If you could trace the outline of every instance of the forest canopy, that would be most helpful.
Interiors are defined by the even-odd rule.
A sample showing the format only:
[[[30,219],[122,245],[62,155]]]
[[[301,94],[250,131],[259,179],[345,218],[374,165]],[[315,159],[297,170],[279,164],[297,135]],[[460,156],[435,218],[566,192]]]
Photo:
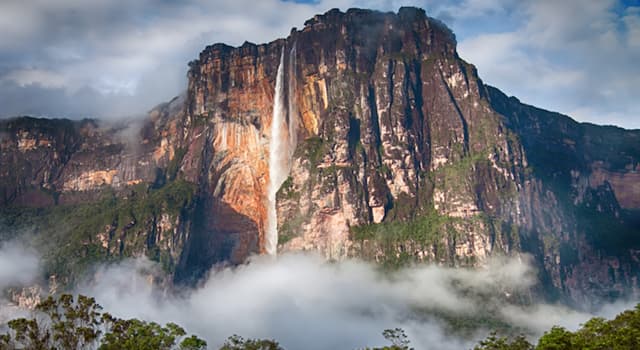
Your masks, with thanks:
[[[80,350],[88,349],[111,350],[204,350],[209,348],[207,342],[195,335],[190,335],[180,326],[173,323],[161,324],[135,319],[120,319],[104,311],[94,298],[82,295],[63,294],[57,297],[50,296],[39,304],[31,313],[29,317],[15,318],[0,328],[4,333],[0,334],[0,350],[18,349],[41,350],[59,349]],[[592,318],[575,331],[570,331],[562,327],[554,326],[533,343],[523,335],[511,336],[504,336],[494,332],[475,346],[473,350],[564,350],[581,349],[594,350],[617,349],[640,349],[640,303],[633,309],[624,311],[611,320],[598,317]],[[237,335],[231,335],[218,350],[284,350],[277,341],[269,339],[246,339]],[[367,348],[369,350],[412,350],[410,340],[401,328],[383,330],[382,334],[389,344],[381,347]]]

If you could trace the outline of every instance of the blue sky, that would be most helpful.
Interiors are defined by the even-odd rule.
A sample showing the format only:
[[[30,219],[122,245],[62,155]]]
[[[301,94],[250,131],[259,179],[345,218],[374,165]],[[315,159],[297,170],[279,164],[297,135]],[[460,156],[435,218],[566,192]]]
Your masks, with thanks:
[[[252,0],[187,0],[179,2],[164,0],[140,0],[134,2],[123,0],[4,0],[0,4],[0,98],[0,117],[24,114],[71,117],[141,115],[156,104],[169,99],[185,89],[186,62],[196,57],[206,45],[216,42],[238,45],[247,40],[259,43],[286,36],[292,26],[300,27],[307,18],[334,8],[362,7],[395,11],[404,4],[424,7],[428,14],[446,22],[457,35],[460,56],[477,66],[482,80],[527,103],[568,114],[578,120],[640,129],[640,64],[640,1],[602,0],[423,0],[407,1],[385,0],[322,0],[312,1]]]

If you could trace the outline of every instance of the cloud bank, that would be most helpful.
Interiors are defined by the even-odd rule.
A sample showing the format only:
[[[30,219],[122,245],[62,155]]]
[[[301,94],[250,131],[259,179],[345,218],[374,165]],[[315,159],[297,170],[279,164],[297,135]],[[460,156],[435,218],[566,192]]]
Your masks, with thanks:
[[[22,286],[34,281],[38,277],[39,269],[39,259],[33,250],[28,248],[17,242],[0,243],[0,291],[12,286]]]
[[[379,0],[255,1],[189,0],[178,2],[159,0],[141,0],[134,3],[121,0],[78,1],[6,0],[0,4],[0,117],[24,114],[69,117],[138,115],[178,94],[186,88],[186,63],[195,58],[205,46],[217,42],[239,45],[246,40],[259,43],[286,36],[292,26],[301,27],[306,19],[333,8],[363,7],[395,12],[400,6],[411,5],[425,8],[429,14],[446,22],[457,34],[462,57],[477,65],[482,79],[528,103],[569,114],[580,120],[640,129],[640,102],[635,96],[640,77],[640,69],[635,62],[640,61],[640,7],[624,1],[606,0],[586,3],[579,0],[556,1],[476,0]]]
[[[20,288],[34,283],[38,281],[40,271],[39,258],[33,249],[29,248],[17,241],[7,241],[5,242],[0,242],[0,332],[2,323],[13,318],[24,314],[24,310],[21,310],[11,304],[7,298],[7,288]]]
[[[640,103],[634,96],[640,83],[640,69],[637,64],[640,59],[640,7],[627,5],[624,1],[608,0],[588,2],[576,0],[561,1],[545,0],[537,1],[529,0],[520,2],[516,7],[511,0],[496,0],[497,7],[503,10],[499,16],[488,16],[499,22],[499,17],[508,16],[515,19],[511,27],[483,33],[479,32],[462,38],[459,49],[462,56],[478,66],[480,75],[488,82],[521,99],[527,103],[567,114],[578,120],[602,124],[611,124],[631,128],[640,128]]]
[[[416,349],[457,349],[470,348],[487,333],[482,332],[466,337],[451,334],[439,319],[428,315],[443,313],[460,317],[484,315],[489,304],[497,317],[538,334],[556,324],[574,328],[592,315],[553,305],[534,305],[526,308],[505,302],[505,294],[523,292],[535,282],[535,275],[526,258],[494,259],[486,268],[478,270],[454,269],[431,265],[406,269],[389,276],[381,274],[373,265],[359,261],[328,263],[319,256],[311,254],[285,254],[274,260],[269,257],[255,257],[248,264],[211,273],[206,282],[196,289],[177,296],[168,295],[152,288],[148,277],[155,265],[143,260],[128,261],[118,265],[101,269],[92,282],[87,284],[79,291],[93,296],[110,312],[121,317],[134,317],[163,322],[176,322],[207,340],[211,346],[219,345],[230,335],[237,334],[247,337],[274,338],[288,349],[352,349],[386,344],[380,333],[383,329],[403,327]],[[618,310],[628,305],[613,305],[609,310]]]

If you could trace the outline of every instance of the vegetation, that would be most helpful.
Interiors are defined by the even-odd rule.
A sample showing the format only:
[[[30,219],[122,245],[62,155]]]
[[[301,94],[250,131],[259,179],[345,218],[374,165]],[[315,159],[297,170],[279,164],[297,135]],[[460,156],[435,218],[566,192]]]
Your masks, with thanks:
[[[207,342],[194,335],[187,336],[185,330],[176,324],[169,323],[164,326],[136,319],[120,319],[102,311],[102,307],[93,298],[80,295],[76,297],[68,294],[63,294],[57,298],[49,297],[38,305],[30,318],[20,318],[9,321],[6,333],[0,335],[0,350],[19,349],[46,350],[53,349],[91,349],[108,350],[115,349],[203,350],[207,348]],[[588,321],[574,332],[555,326],[538,339],[537,344],[531,343],[524,335],[510,336],[501,336],[495,331],[475,346],[473,350],[563,350],[584,349],[589,350],[640,349],[640,303],[634,309],[625,311],[610,321],[597,317]],[[277,341],[264,339],[247,339],[233,334],[218,350],[284,350]],[[402,328],[384,330],[382,334],[390,344],[382,347],[366,348],[366,350],[412,350],[409,339]]]
[[[350,233],[353,240],[360,243],[360,248],[365,251],[367,246],[375,249],[382,249],[384,253],[383,267],[391,268],[402,267],[413,261],[414,257],[407,249],[397,248],[410,244],[420,248],[435,247],[436,251],[444,252],[443,237],[447,236],[455,236],[457,232],[452,224],[458,219],[439,214],[435,209],[431,208],[424,214],[408,220],[385,221],[381,223],[350,227]],[[367,253],[363,250],[362,255],[366,257]]]
[[[180,165],[181,165],[187,150],[186,148],[178,148],[175,153],[174,157],[170,161],[167,167],[167,171],[166,172],[168,181],[171,181],[175,180],[178,173],[180,169]]]
[[[59,349],[73,350],[78,349],[121,350],[205,350],[208,344],[194,335],[187,337],[184,329],[177,325],[172,323],[162,326],[156,323],[143,321],[135,319],[124,320],[102,312],[102,307],[92,298],[80,295],[76,298],[68,294],[64,294],[57,298],[50,297],[39,304],[33,314],[33,318],[18,318],[8,322],[8,332],[0,336],[0,349],[28,349],[32,350]]]
[[[533,350],[534,348],[532,344],[522,335],[518,335],[512,339],[502,336],[498,336],[496,332],[492,332],[485,340],[480,341],[479,345],[477,345],[473,350]]]
[[[233,335],[227,339],[227,340],[219,350],[284,350],[278,343],[272,340],[252,339],[245,339],[237,335]]]
[[[319,162],[324,154],[326,146],[324,140],[319,137],[315,136],[306,139],[296,150],[296,156],[302,156],[309,160],[311,167],[312,171]]]
[[[280,188],[278,192],[277,197],[280,198],[284,197],[284,198],[292,200],[293,199],[297,199],[300,197],[300,193],[296,192],[293,181],[293,179],[290,175],[283,183]]]
[[[383,241],[387,240],[396,241],[402,241],[413,240],[419,242],[426,242],[431,243],[439,237],[440,229],[450,222],[454,220],[454,218],[438,214],[435,209],[431,209],[427,213],[416,218],[405,221],[395,221],[383,222],[379,224],[370,224],[352,227],[351,232],[353,239],[358,241],[365,240],[376,240]]]
[[[607,320],[597,317],[588,321],[576,331],[572,332],[562,327],[555,326],[545,333],[538,341],[536,345],[529,343],[522,335],[511,339],[500,337],[493,333],[478,345],[474,350],[565,350],[582,349],[586,350],[635,349],[640,349],[640,303],[634,309],[625,311],[612,320]]]
[[[107,262],[138,253],[145,252],[153,260],[161,262],[166,271],[170,272],[174,265],[168,252],[161,249],[157,242],[149,240],[149,232],[154,231],[154,226],[163,214],[167,214],[173,223],[191,206],[195,193],[195,185],[183,180],[176,180],[156,189],[145,184],[134,185],[124,192],[105,191],[97,201],[40,208],[0,208],[0,232],[2,227],[12,228],[6,232],[22,233],[33,240],[33,244],[44,254],[45,275],[57,275],[60,281],[71,283],[84,271],[96,262]],[[114,244],[117,239],[121,244]]]
[[[388,329],[383,331],[382,333],[385,339],[389,341],[391,345],[380,348],[374,348],[369,350],[414,350],[410,346],[410,342],[404,331],[400,328],[396,328],[394,329]]]

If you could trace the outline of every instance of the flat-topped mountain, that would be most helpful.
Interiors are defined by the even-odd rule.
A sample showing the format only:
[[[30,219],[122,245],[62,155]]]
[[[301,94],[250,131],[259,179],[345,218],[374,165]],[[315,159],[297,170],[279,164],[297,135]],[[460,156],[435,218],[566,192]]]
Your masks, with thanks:
[[[429,261],[455,266],[481,266],[491,255],[530,253],[539,269],[541,289],[547,297],[561,297],[581,303],[599,297],[637,296],[640,252],[640,131],[578,123],[566,116],[529,106],[481,82],[475,67],[457,56],[455,36],[445,25],[415,8],[401,8],[397,14],[350,8],[345,14],[335,9],[306,21],[302,29],[293,29],[287,38],[260,45],[246,43],[237,48],[218,43],[208,47],[189,65],[187,94],[154,109],[140,125],[107,125],[101,122],[22,118],[0,121],[0,223],[15,235],[30,231],[48,260],[48,273],[69,280],[92,262],[144,254],[159,262],[179,281],[193,281],[217,263],[240,263],[251,254],[301,250],[319,251],[329,259],[360,257],[392,267]]]

